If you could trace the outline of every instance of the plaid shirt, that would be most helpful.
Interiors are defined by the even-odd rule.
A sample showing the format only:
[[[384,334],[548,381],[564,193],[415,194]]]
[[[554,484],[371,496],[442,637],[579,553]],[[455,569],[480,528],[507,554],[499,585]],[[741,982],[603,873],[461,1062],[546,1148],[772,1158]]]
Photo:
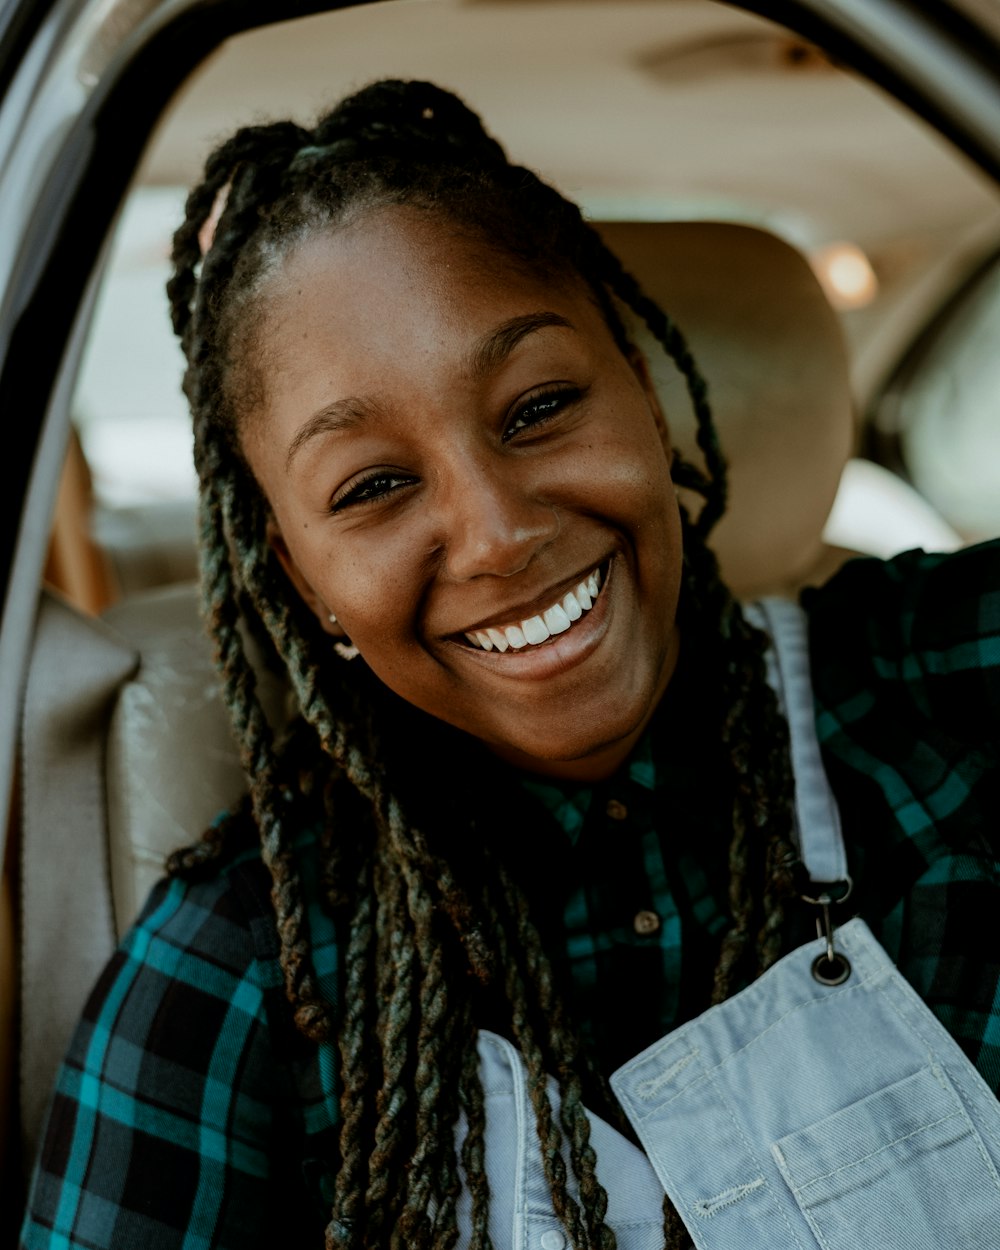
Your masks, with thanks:
[[[62,1070],[23,1233],[25,1247],[186,1247],[320,1246],[330,1195],[329,1161],[336,1155],[335,1047],[310,1045],[295,1032],[285,1003],[265,870],[248,856],[206,884],[161,883],[96,987]],[[857,910],[994,1089],[1000,1091],[1000,943],[996,927],[1000,793],[997,745],[1000,704],[1000,544],[942,557],[911,553],[892,562],[857,561],[803,601],[809,611],[818,724],[848,841]],[[710,693],[697,682],[696,640],[685,639],[686,657],[644,742],[618,775],[600,786],[577,791],[526,779],[510,853],[532,863],[523,875],[545,938],[603,1066],[609,1070],[704,1005],[725,914],[728,807]],[[319,907],[308,834],[300,842],[316,961],[324,991],[337,1002],[338,948],[331,922]]]

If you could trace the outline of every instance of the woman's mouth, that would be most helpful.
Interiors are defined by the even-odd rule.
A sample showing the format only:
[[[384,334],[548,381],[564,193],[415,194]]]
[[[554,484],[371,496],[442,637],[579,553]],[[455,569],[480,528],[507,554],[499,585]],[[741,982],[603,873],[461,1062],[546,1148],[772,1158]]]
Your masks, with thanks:
[[[598,568],[560,599],[540,613],[520,621],[465,633],[465,637],[471,646],[487,651],[497,650],[501,652],[541,646],[553,637],[567,632],[590,610],[600,594],[604,580],[603,570]]]

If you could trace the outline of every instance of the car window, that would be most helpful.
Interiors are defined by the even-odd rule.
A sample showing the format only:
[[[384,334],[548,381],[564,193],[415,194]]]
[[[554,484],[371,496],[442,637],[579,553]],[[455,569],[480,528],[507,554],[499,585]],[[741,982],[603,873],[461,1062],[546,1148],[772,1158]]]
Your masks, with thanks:
[[[953,296],[914,345],[878,399],[871,417],[875,432],[898,457],[903,472],[965,538],[971,541],[994,536],[1000,529],[1000,307],[1000,257],[994,256]]]

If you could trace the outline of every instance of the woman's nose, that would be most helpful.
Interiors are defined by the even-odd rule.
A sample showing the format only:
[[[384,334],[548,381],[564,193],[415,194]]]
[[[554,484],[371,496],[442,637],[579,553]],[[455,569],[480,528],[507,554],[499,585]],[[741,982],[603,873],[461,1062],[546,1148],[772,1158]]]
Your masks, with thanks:
[[[483,575],[510,576],[524,569],[535,554],[556,536],[561,525],[556,509],[533,491],[528,483],[522,482],[511,466],[502,464],[493,466],[477,465],[474,471],[466,472],[448,488],[444,509],[445,531],[444,535],[446,568],[451,577],[460,581]]]

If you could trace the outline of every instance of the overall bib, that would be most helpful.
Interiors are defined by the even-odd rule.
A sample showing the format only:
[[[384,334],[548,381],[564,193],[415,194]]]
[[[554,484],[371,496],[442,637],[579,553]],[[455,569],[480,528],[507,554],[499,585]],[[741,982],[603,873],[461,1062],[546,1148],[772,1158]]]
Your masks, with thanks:
[[[856,918],[835,931],[833,961],[829,935],[793,951],[742,992],[667,1035],[620,1068],[610,1080],[643,1150],[596,1116],[590,1116],[599,1177],[608,1193],[607,1221],[621,1250],[662,1250],[662,1193],[668,1192],[699,1250],[1000,1250],[1000,1104],[973,1065],[891,962],[864,922]],[[486,1097],[486,1165],[491,1193],[490,1232],[497,1250],[562,1250],[570,1244],[550,1200],[522,1060],[510,1042],[484,1031],[479,1038],[480,1072]],[[770,677],[782,700],[791,730],[799,847],[813,882],[848,881],[837,809],[823,770],[814,724],[804,615],[794,604],[771,600],[755,609],[773,641]],[[458,1211],[463,1242],[469,1235],[467,1194]]]

